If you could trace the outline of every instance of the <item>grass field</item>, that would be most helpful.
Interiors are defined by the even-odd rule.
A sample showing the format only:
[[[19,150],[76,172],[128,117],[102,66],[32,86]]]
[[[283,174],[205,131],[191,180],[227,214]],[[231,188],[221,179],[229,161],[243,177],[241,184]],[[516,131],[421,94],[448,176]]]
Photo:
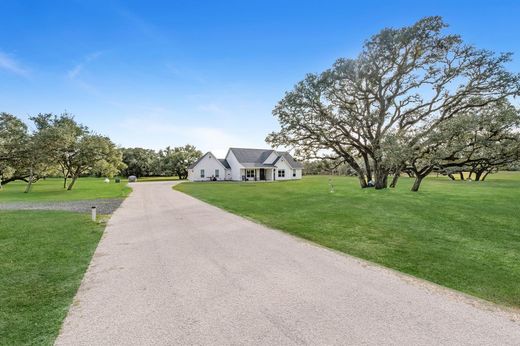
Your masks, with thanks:
[[[53,201],[79,200],[103,198],[122,198],[129,194],[131,189],[126,182],[115,183],[112,179],[110,183],[104,183],[104,178],[89,178],[85,177],[78,180],[70,192],[63,188],[63,180],[59,178],[49,178],[44,180],[40,180],[32,186],[30,193],[23,193],[26,183],[18,181],[12,182],[5,186],[0,192],[0,203],[5,202],[36,202],[40,201],[44,202]]]
[[[52,345],[79,285],[102,233],[103,225],[90,221],[88,215],[76,213],[47,211],[0,211],[0,345]]]
[[[445,177],[431,177],[424,181],[419,193],[409,191],[413,180],[403,177],[397,188],[377,191],[373,189],[360,189],[356,179],[349,177],[332,177],[336,193],[329,193],[328,176],[308,176],[300,181],[265,183],[185,183],[175,186],[176,189],[240,215],[251,218],[271,227],[276,228],[331,248],[381,264],[400,271],[504,305],[520,307],[520,173],[508,172],[490,176],[485,182],[453,181]]]

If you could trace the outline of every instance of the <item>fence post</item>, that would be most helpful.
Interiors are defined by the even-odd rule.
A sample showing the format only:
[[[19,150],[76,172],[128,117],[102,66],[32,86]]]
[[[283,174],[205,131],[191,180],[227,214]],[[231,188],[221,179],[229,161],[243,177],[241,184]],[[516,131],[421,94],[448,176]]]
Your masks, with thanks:
[[[91,215],[92,221],[96,221],[96,208],[97,207],[93,206],[91,208]]]

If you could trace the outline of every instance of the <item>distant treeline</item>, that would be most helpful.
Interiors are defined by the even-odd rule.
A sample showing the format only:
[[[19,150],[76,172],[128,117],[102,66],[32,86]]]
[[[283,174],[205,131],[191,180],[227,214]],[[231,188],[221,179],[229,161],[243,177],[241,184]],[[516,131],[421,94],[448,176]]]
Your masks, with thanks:
[[[138,177],[155,176],[177,176],[181,179],[186,179],[188,175],[188,167],[198,159],[203,154],[192,145],[188,145],[172,148],[168,147],[162,150],[157,151],[149,149],[139,148],[122,148],[122,157],[125,167],[121,171],[121,175],[126,176],[134,175]]]

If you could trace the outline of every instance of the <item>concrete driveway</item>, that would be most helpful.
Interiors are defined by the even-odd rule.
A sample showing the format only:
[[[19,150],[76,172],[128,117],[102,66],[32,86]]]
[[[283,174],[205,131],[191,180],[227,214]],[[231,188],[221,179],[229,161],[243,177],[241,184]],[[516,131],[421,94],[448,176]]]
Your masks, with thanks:
[[[172,183],[134,183],[132,193],[112,217],[57,340],[58,345],[284,345],[375,344],[520,345],[520,323],[515,315],[459,294],[323,248],[267,228],[226,212],[171,189]]]

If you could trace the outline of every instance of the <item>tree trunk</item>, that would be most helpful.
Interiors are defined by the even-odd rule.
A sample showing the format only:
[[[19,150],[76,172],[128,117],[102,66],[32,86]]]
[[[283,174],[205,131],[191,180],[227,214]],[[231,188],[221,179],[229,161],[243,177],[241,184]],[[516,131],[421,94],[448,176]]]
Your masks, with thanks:
[[[374,169],[375,185],[374,183],[375,189],[382,189],[387,188],[387,183],[388,171],[383,168],[379,163],[375,162],[374,167],[375,165]]]
[[[365,188],[368,187],[365,173],[353,157],[349,155],[343,154],[342,157],[349,166],[357,173],[361,188]]]
[[[367,182],[364,176],[359,174],[359,173],[357,174],[361,188],[366,188],[368,187]]]
[[[68,191],[70,191],[73,187],[77,179],[77,177],[75,174],[72,178],[71,182],[70,183],[67,188]]]
[[[366,153],[362,153],[362,156],[364,161],[366,173],[366,180],[368,181],[372,180],[373,176],[372,177],[372,172],[369,159],[367,154]]]
[[[425,176],[416,175],[416,177],[413,185],[411,189],[411,191],[416,192],[419,190],[421,183],[424,177]]]
[[[462,171],[460,173],[459,171],[460,180],[462,181],[466,180],[464,178],[464,175]]]
[[[468,178],[466,179],[470,180],[472,176],[473,172],[473,171],[472,169],[469,173]]]
[[[63,164],[60,164],[62,174],[63,174],[63,187],[65,190],[67,186],[68,172],[68,171]]]
[[[397,184],[399,177],[400,179],[401,172],[404,167],[404,165],[401,165],[395,170],[394,175],[392,181],[390,185],[391,188],[395,188]]]
[[[398,180],[400,176],[400,172],[396,172],[393,177],[392,181],[390,185],[390,188],[395,188],[397,184]]]
[[[29,193],[32,186],[33,178],[33,169],[34,168],[30,167],[30,173],[27,185],[26,184],[26,188],[24,192],[25,193]]]
[[[481,181],[485,181],[486,177],[491,173],[493,169],[488,169],[490,170],[486,171],[486,173],[482,176]]]
[[[446,175],[452,180],[456,180],[457,179],[453,176],[454,175],[450,173]]]
[[[477,171],[475,177],[475,181],[480,181],[481,179],[481,177],[484,171],[482,169],[481,171]]]

